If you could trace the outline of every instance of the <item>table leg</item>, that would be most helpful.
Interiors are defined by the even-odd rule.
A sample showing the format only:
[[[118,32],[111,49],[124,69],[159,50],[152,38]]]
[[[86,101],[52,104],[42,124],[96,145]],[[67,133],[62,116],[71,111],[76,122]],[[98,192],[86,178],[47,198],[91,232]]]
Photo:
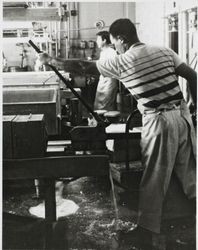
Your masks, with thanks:
[[[45,248],[46,250],[50,250],[53,249],[53,224],[56,220],[56,207],[55,188],[55,180],[53,179],[47,179],[43,182],[45,182],[45,217],[46,223],[45,242]]]

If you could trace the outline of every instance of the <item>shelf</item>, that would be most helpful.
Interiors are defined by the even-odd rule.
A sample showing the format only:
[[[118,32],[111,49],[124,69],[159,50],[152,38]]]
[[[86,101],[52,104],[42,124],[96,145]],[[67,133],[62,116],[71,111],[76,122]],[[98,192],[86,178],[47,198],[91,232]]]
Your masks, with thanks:
[[[2,38],[6,40],[4,41],[8,40],[7,41],[15,43],[28,43],[28,42],[30,39],[30,37],[4,37]],[[46,38],[42,37],[37,37],[35,38],[31,38],[31,40],[32,40],[36,43],[42,43],[51,42],[51,43],[54,42],[50,39],[45,37]]]
[[[49,8],[18,8],[11,7],[7,8],[3,8],[3,21],[61,21],[61,16],[58,15],[58,8],[51,7]]]

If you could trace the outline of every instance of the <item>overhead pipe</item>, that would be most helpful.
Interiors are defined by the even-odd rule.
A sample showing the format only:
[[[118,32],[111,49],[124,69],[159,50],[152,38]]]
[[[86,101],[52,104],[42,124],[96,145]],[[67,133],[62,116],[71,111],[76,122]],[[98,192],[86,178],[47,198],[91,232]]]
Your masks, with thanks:
[[[77,12],[77,14],[75,18],[76,22],[77,34],[77,40],[79,37],[79,29],[78,31],[79,27],[79,2],[75,2],[75,7],[76,5],[75,9]]]
[[[69,56],[69,52],[68,52],[70,48],[70,4],[71,3],[67,2],[67,7],[69,14],[69,16],[67,20],[67,57],[68,55],[67,59]]]

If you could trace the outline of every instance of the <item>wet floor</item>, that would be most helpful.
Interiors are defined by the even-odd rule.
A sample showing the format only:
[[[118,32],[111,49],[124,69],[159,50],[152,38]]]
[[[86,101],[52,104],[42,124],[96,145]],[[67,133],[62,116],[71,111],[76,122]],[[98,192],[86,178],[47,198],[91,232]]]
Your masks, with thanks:
[[[115,249],[124,250],[130,250],[134,249],[143,250],[155,249],[166,250],[195,250],[195,220],[193,216],[187,218],[172,220],[167,223],[164,223],[162,230],[163,232],[162,236],[153,240],[155,247],[150,248],[143,243],[143,242],[136,244],[126,237],[121,241],[118,233],[118,229],[123,232],[128,232],[136,226],[137,213],[128,207],[127,198],[118,201],[118,210],[116,214],[115,210],[110,182],[107,177],[102,177],[98,178],[92,177],[84,177],[65,184],[63,192],[63,198],[73,200],[79,207],[78,211],[74,214],[60,220],[67,225],[60,230],[65,230],[64,236],[67,242],[67,249],[72,250],[111,250]],[[42,201],[33,199],[34,192],[34,188],[26,188],[25,190],[20,188],[7,189],[4,196],[3,211],[5,211],[13,214],[22,215],[33,217],[29,212],[30,207],[38,205]],[[27,249],[27,245],[18,243],[12,243],[16,246],[12,246],[10,235],[4,233],[4,249],[17,249],[16,247],[23,249]],[[38,241],[36,244],[37,237],[33,235],[36,230],[32,231],[30,229],[30,234],[34,240],[34,249],[42,249],[42,241]]]

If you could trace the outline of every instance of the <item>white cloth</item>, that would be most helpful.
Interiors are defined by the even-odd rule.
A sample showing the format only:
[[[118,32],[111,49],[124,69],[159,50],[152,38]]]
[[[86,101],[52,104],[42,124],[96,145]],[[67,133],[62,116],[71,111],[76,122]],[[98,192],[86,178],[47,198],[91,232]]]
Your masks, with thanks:
[[[102,75],[100,75],[100,76],[96,92],[96,95],[94,105],[94,109],[97,110],[101,110],[103,109],[108,111],[115,110],[115,103],[117,91],[118,87],[117,80],[109,77],[105,77]],[[102,49],[100,56],[100,60],[104,61],[107,59],[108,59],[112,58],[116,56],[116,51],[113,49],[109,47],[106,47]]]

